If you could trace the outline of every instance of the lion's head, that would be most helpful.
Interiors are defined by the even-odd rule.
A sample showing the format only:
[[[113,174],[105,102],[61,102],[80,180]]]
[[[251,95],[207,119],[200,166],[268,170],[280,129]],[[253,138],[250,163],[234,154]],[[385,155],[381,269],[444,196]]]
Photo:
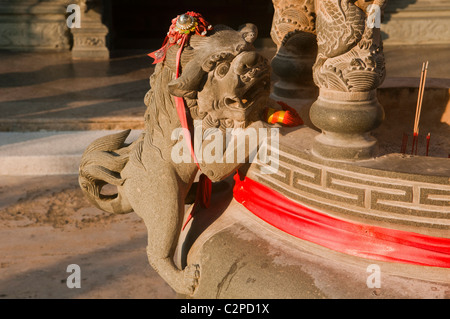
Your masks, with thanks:
[[[193,35],[188,46],[184,48],[181,58],[181,76],[175,80],[175,68],[176,54],[179,48],[176,44],[168,50],[165,61],[157,65],[154,74],[151,79],[152,88],[148,93],[145,100],[148,107],[147,114],[147,121],[150,126],[158,126],[162,132],[161,122],[173,121],[176,113],[174,105],[173,96],[184,97],[193,120],[203,119],[203,128],[214,127],[226,128],[235,127],[243,127],[251,123],[262,119],[263,109],[267,106],[270,90],[270,68],[267,59],[255,51],[253,43],[257,35],[257,27],[251,24],[246,24],[237,31],[224,26],[216,26],[213,32],[206,36]]]

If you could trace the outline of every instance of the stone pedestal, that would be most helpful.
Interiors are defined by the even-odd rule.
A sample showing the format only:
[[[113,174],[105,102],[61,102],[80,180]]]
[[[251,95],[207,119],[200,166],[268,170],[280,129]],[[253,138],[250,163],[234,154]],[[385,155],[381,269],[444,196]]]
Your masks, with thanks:
[[[307,98],[313,98],[317,97],[318,91],[312,79],[312,67],[316,58],[317,50],[316,38],[314,34],[303,32],[299,32],[288,40],[285,44],[280,46],[275,56],[272,60],[271,64],[273,72],[280,80],[275,83],[273,89],[273,95],[276,97],[292,99]]]
[[[382,107],[378,102],[375,90],[367,92],[343,92],[321,89],[319,97],[310,110],[311,121],[322,130],[322,134],[316,136],[313,148],[313,153],[318,156],[338,160],[355,160],[373,157],[377,154],[377,140],[370,135],[370,132],[379,126],[382,122],[384,118],[384,112]]]
[[[384,119],[384,112],[376,97],[376,89],[383,83],[385,76],[385,69],[383,49],[379,28],[366,22],[373,13],[369,7],[359,7],[355,4],[350,3],[341,10],[341,0],[330,0],[317,3],[316,31],[318,42],[318,55],[313,70],[314,81],[320,89],[319,97],[310,110],[310,117],[313,124],[322,130],[321,134],[316,137],[312,152],[317,156],[333,160],[342,160],[349,161],[366,159],[376,156],[377,142],[375,138],[371,137],[371,131],[378,127]],[[379,15],[386,4],[384,0],[372,1],[377,6]]]
[[[80,2],[81,12],[81,28],[72,28],[73,39],[72,58],[75,59],[109,59],[109,51],[107,47],[106,38],[109,29],[102,23],[102,1],[100,0],[86,2],[85,0]]]
[[[312,80],[312,69],[317,53],[317,43],[315,33],[313,0],[273,0],[273,3],[275,11],[272,25],[271,36],[277,47],[277,53],[272,61],[272,68],[274,73],[280,80],[274,84],[273,93],[274,98],[287,99],[316,98],[318,91]]]
[[[39,50],[64,51],[70,49],[70,33],[66,23],[66,0],[0,0],[0,49],[16,50],[21,51],[34,51]]]

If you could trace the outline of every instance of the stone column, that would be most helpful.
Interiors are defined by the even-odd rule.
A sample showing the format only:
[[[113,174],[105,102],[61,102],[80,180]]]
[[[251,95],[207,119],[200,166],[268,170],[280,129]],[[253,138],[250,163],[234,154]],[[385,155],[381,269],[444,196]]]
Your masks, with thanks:
[[[320,89],[318,100],[310,108],[310,117],[313,124],[323,131],[315,139],[312,152],[317,156],[335,160],[360,160],[370,158],[377,155],[377,140],[369,133],[381,124],[384,117],[383,107],[377,102],[376,88],[383,82],[385,75],[384,59],[380,29],[376,19],[374,27],[369,19],[376,17],[376,13],[380,16],[387,0],[371,1],[331,0],[325,1],[316,1],[316,11],[317,15],[316,26],[318,45],[318,55],[313,70],[314,81]],[[378,7],[378,12],[373,11]]]
[[[280,80],[274,84],[273,93],[275,98],[284,99],[314,98],[318,95],[312,79],[312,69],[317,53],[317,48],[314,23],[315,14],[314,9],[313,0],[273,0],[274,9],[275,9],[272,26],[271,36],[277,47],[277,53],[272,61],[272,68],[274,73]]]
[[[81,10],[81,28],[72,28],[73,39],[72,58],[75,59],[109,59],[109,51],[106,42],[106,37],[108,33],[108,29],[102,22],[102,10],[103,6],[101,0],[78,0]]]

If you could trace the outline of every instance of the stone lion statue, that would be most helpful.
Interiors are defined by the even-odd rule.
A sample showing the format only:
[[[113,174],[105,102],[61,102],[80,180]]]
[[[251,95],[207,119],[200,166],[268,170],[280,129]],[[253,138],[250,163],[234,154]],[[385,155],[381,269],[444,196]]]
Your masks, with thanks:
[[[199,170],[194,162],[187,163],[174,161],[172,147],[181,141],[173,138],[173,132],[181,127],[173,97],[184,97],[189,123],[201,123],[202,133],[212,128],[224,131],[235,128],[245,129],[265,126],[262,121],[263,113],[269,102],[270,72],[268,61],[255,51],[253,44],[258,30],[254,25],[247,24],[237,31],[224,26],[217,26],[206,36],[193,35],[181,56],[181,76],[175,79],[176,56],[179,45],[169,47],[164,61],[156,65],[155,70],[150,79],[151,88],[146,95],[145,129],[139,138],[131,144],[124,144],[130,130],[103,137],[93,142],[84,152],[80,166],[79,177],[80,186],[91,202],[102,210],[114,213],[136,212],[144,221],[148,231],[147,253],[150,264],[177,293],[190,295],[194,292],[200,275],[199,265],[191,264],[181,270],[176,267],[173,258],[185,214],[185,199],[194,182]],[[244,163],[232,163],[216,161],[211,163],[205,161],[199,163],[201,171],[214,182],[222,180],[236,171]],[[117,195],[104,195],[101,191],[106,184],[117,185]],[[202,145],[207,145],[211,140],[204,140]],[[224,137],[225,152],[227,145]]]

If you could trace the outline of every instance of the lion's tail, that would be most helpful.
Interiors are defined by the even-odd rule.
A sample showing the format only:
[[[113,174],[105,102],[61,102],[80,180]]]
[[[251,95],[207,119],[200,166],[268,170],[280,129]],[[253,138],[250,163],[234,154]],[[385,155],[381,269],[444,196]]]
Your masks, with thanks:
[[[130,129],[122,132],[99,138],[90,144],[85,151],[82,157],[79,169],[79,183],[83,191],[91,203],[103,210],[112,213],[128,213],[132,211],[132,208],[125,196],[121,192],[121,187],[124,182],[120,173],[128,162],[131,145],[127,145],[124,143],[130,132]],[[117,185],[118,193],[113,195],[107,195],[101,194],[101,190],[106,184]]]

